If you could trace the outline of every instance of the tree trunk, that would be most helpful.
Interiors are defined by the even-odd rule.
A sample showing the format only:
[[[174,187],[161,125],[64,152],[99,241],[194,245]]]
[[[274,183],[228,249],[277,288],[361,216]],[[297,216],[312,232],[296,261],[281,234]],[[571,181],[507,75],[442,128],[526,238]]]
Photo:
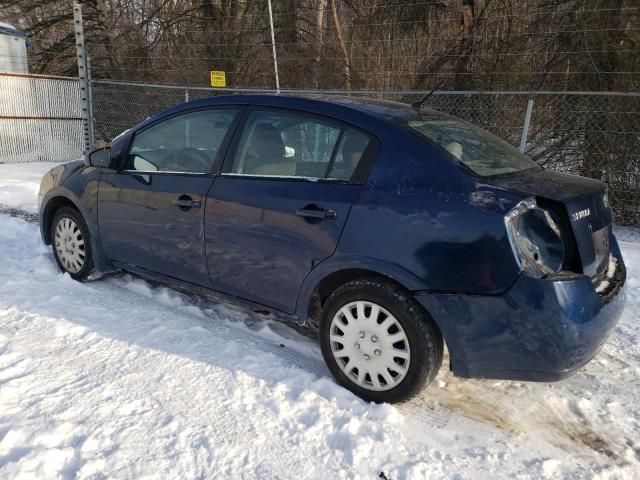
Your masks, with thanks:
[[[316,56],[314,62],[314,73],[313,73],[315,88],[320,88],[320,66],[322,55],[323,42],[325,23],[325,18],[326,0],[318,0],[316,6],[317,6],[316,27]]]
[[[337,12],[335,0],[329,0],[332,18],[342,53],[343,59],[343,66],[344,88],[350,91],[351,87],[351,68],[348,53],[342,32]]]
[[[471,87],[472,79],[470,75],[470,66],[473,50],[475,27],[475,23],[474,0],[462,0],[462,22],[463,28],[459,56],[456,62],[455,88],[461,90],[468,89]]]

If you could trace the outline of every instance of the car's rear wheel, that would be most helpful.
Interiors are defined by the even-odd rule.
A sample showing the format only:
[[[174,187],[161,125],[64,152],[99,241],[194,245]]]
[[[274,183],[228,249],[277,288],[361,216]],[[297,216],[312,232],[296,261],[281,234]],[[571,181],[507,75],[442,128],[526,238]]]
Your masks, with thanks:
[[[393,403],[404,401],[413,396],[434,379],[442,363],[443,343],[440,333],[431,319],[404,290],[392,284],[376,280],[357,280],[345,284],[333,292],[325,302],[320,329],[320,340],[323,355],[332,373],[338,382],[357,395],[368,401]]]
[[[86,279],[93,267],[90,242],[88,229],[82,217],[78,211],[70,207],[63,207],[56,212],[52,222],[50,236],[53,250],[56,261],[59,267],[63,272],[67,272],[73,279],[80,280]]]

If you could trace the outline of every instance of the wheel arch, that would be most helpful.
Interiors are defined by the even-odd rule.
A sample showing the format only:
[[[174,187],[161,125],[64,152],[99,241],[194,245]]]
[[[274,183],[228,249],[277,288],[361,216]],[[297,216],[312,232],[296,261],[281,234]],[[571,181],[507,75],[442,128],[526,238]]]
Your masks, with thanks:
[[[371,279],[375,279],[394,284],[405,290],[404,286],[392,278],[376,271],[364,268],[347,268],[335,271],[323,277],[315,286],[311,293],[306,310],[307,314],[307,320],[313,328],[317,328],[322,307],[332,292],[342,285],[352,281],[366,278]]]
[[[331,293],[340,286],[351,281],[365,278],[379,280],[394,285],[406,292],[409,296],[413,297],[412,291],[422,290],[422,282],[415,275],[396,265],[382,265],[364,258],[344,260],[337,264],[323,263],[308,276],[300,289],[296,311],[296,316],[301,323],[306,323],[314,329],[318,326],[322,306]],[[421,304],[421,309],[431,316]]]
[[[52,222],[56,212],[61,208],[65,207],[69,207],[73,208],[83,215],[81,209],[69,198],[63,195],[56,195],[49,199],[44,207],[41,211],[41,216],[40,223],[42,231],[42,236],[45,244],[50,245],[51,243],[51,230]]]

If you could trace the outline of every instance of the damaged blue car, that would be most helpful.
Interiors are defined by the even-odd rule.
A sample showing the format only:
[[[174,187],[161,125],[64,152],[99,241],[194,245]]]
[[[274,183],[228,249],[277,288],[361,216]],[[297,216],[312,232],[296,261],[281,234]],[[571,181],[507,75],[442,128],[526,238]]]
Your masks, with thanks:
[[[78,281],[97,277],[100,273],[124,270],[189,291],[240,304],[317,330],[323,356],[337,381],[362,398],[377,402],[399,402],[410,398],[432,381],[441,367],[446,343],[452,372],[458,377],[542,381],[556,381],[576,371],[596,355],[620,317],[624,300],[625,266],[612,229],[613,218],[604,183],[544,169],[502,140],[464,121],[414,105],[346,97],[299,97],[250,95],[209,98],[179,105],[150,118],[79,161],[58,166],[44,176],[40,191],[40,224],[43,241],[51,245],[59,268]]]

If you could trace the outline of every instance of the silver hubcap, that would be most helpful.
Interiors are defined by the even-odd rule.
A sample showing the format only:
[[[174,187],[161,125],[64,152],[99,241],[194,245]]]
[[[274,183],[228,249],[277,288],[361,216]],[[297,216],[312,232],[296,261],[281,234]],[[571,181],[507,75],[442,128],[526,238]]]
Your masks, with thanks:
[[[402,326],[392,314],[382,307],[374,303],[365,301],[358,301],[347,304],[338,310],[331,322],[330,331],[331,351],[337,363],[345,375],[360,387],[374,391],[384,391],[396,387],[407,374],[410,362],[410,352],[408,339]]]
[[[58,221],[55,231],[55,247],[57,255],[66,270],[72,273],[77,273],[83,268],[85,260],[85,242],[80,229],[74,221],[67,217],[63,217]]]

